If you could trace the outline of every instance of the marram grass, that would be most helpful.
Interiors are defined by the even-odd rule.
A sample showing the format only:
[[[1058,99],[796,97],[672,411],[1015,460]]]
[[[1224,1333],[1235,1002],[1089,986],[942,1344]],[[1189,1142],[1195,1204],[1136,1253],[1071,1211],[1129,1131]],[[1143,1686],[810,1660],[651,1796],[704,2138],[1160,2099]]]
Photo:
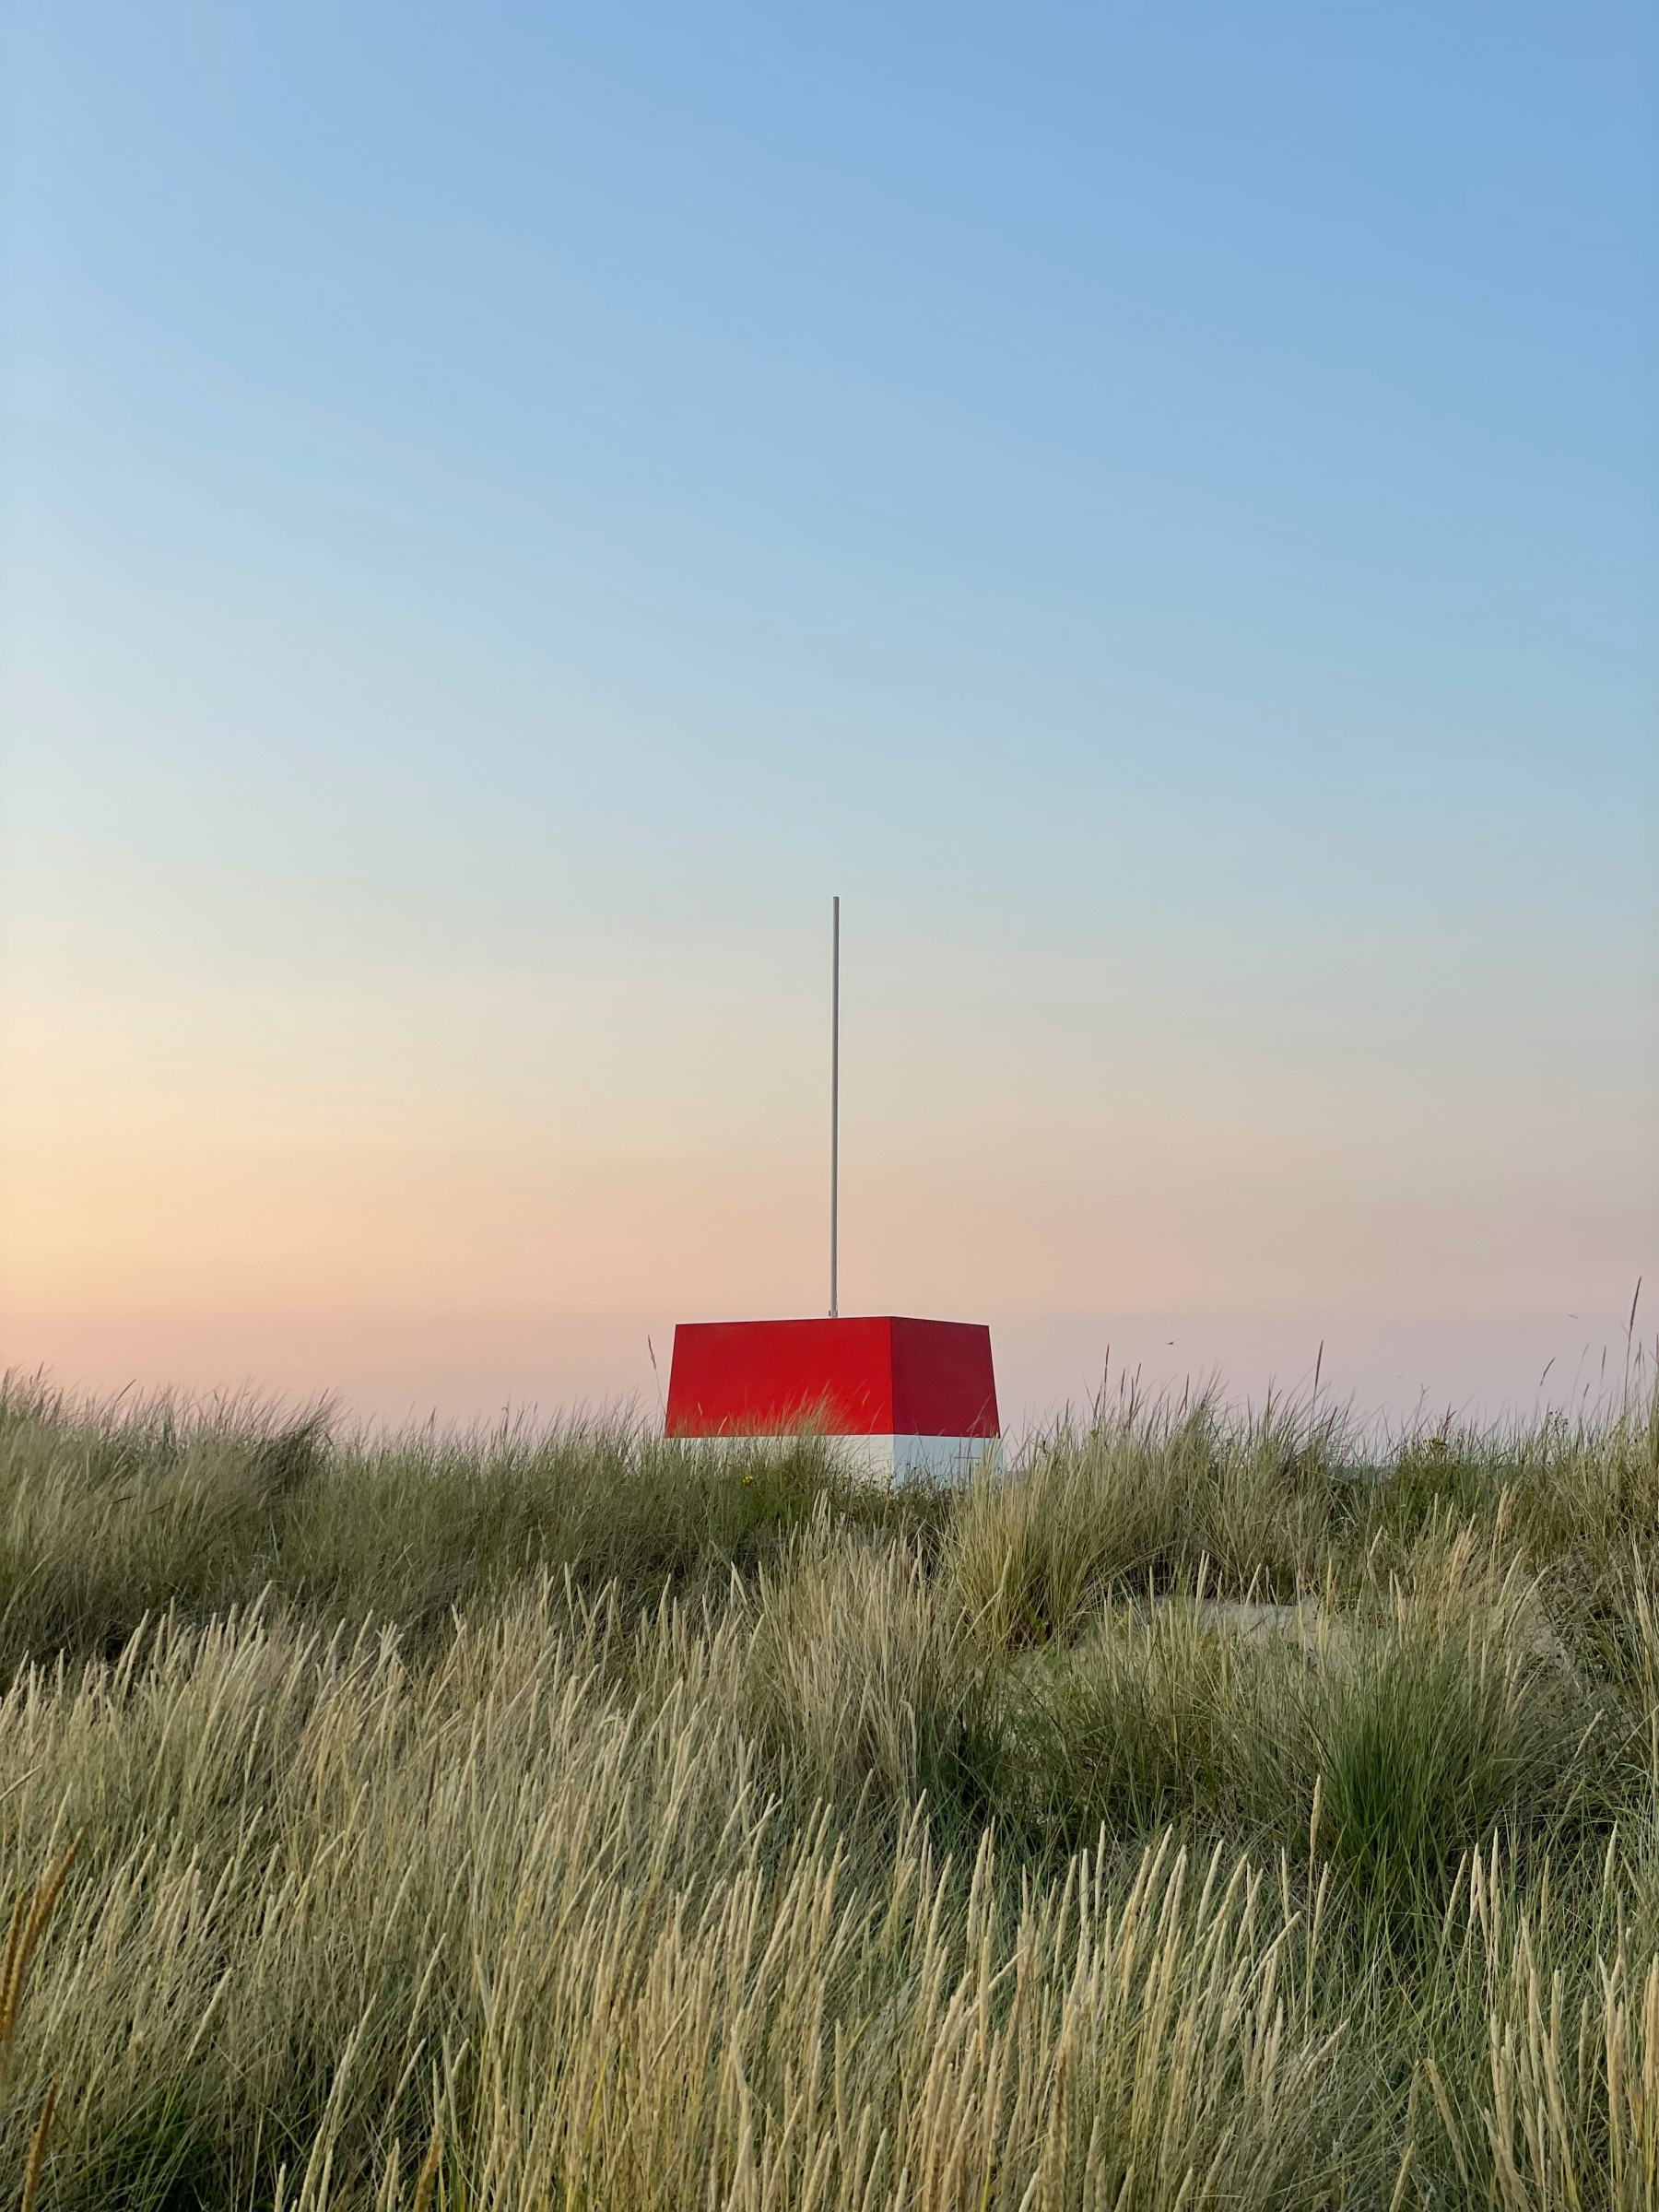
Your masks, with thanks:
[[[1493,2206],[1508,2212],[1659,2206],[1659,1432],[1651,1405],[1507,1433],[1358,1441],[1323,1412],[1114,1407],[965,1496],[882,1497],[846,1487],[821,1444],[747,1465],[668,1452],[620,1426],[356,1441],[241,1406],[100,1410],[14,1383],[0,1414],[0,2206],[706,2212],[1199,2212],[1199,2207]]]

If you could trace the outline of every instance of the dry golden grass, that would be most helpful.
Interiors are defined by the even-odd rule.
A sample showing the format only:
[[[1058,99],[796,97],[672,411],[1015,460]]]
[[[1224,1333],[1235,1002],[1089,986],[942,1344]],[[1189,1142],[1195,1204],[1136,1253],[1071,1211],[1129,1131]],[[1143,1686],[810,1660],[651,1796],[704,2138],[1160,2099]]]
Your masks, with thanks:
[[[1353,1480],[1335,1426],[1117,1416],[964,1498],[873,1499],[846,1489],[816,1445],[764,1468],[687,1462],[622,1434],[342,1445],[238,1413],[114,1418],[16,1392],[0,1411],[7,1670],[0,1695],[0,2205],[67,2206],[794,2212],[1187,2212],[1223,2207],[1659,2206],[1659,1642],[1654,1634],[1653,1425],[1645,1407],[1572,1431],[1396,1448],[1385,1480]],[[1253,1588],[1283,1605],[1259,1636],[1237,1595]]]

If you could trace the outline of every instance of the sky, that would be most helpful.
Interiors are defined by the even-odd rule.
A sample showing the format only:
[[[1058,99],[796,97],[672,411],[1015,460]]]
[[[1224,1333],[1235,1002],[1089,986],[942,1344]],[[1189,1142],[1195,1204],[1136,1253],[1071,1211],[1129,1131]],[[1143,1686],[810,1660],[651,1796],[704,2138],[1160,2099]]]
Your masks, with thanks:
[[[843,899],[841,1307],[990,1321],[1006,1420],[1043,1420],[1118,1376],[1349,1392],[1367,1410],[1510,1409],[1603,1387],[1659,1298],[1659,19],[1643,0],[1487,4],[749,7],[12,0],[0,21],[0,1360],[80,1384],[319,1391],[391,1420],[634,1399],[650,1413],[676,1320],[824,1311],[828,1297],[829,900]]]

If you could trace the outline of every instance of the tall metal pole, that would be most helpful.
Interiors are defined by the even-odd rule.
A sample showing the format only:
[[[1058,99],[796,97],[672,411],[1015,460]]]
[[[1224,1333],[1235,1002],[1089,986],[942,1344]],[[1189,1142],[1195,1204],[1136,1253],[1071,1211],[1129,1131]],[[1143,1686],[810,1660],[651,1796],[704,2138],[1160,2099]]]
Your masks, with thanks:
[[[838,1313],[839,1127],[840,933],[840,898],[832,898],[832,1022],[830,1168],[830,1316],[834,1319]]]

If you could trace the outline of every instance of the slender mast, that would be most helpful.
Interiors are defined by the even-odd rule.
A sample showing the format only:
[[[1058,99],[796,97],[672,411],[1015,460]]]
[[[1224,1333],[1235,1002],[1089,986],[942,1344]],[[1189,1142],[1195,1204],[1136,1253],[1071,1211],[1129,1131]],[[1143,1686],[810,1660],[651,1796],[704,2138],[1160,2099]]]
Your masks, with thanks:
[[[840,898],[832,898],[832,1008],[830,1167],[830,1317],[836,1318],[838,1312],[839,1144],[839,1037],[840,1017]]]

